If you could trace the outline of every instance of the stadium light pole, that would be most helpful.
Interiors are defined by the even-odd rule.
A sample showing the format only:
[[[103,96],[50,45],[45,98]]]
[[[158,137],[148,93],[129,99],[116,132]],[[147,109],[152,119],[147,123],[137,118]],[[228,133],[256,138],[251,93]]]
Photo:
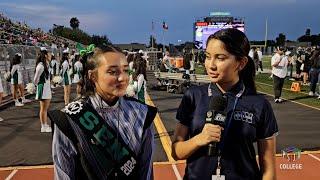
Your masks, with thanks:
[[[267,44],[267,40],[268,34],[267,36],[268,30],[268,18],[266,18],[265,29],[265,43],[264,47],[265,45],[265,49],[266,51]]]
[[[154,40],[154,22],[152,19],[152,23],[151,34],[151,48],[152,52],[153,50],[154,46],[153,48]]]
[[[163,46],[163,51],[164,55],[166,51],[165,50],[165,44],[164,39],[165,29],[162,28],[163,34],[162,38],[163,36],[163,42],[162,40]]]

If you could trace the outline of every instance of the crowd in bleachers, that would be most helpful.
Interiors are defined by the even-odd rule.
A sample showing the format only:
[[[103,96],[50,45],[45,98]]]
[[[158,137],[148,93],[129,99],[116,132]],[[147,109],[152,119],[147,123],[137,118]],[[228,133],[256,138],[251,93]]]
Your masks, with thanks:
[[[0,13],[0,44],[12,44],[19,45],[40,46],[44,46],[48,47],[57,48],[64,47],[67,43],[70,46],[75,45],[75,42],[72,41],[61,37],[56,36],[50,33],[45,32],[39,28],[35,29],[33,29],[25,23],[17,22],[12,21],[12,20],[7,17],[2,13]]]

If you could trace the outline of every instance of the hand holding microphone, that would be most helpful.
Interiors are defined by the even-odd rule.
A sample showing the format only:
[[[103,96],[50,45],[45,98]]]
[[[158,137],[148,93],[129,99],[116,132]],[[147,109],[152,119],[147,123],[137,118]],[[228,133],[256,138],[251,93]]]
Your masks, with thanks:
[[[221,132],[224,129],[221,126],[208,123],[206,123],[201,133],[196,136],[196,141],[199,146],[205,146],[209,144],[210,143],[215,142],[220,142]]]
[[[216,127],[220,127],[220,129],[218,141],[211,141],[208,146],[208,153],[207,151],[208,156],[214,156],[216,153],[217,152],[216,143],[220,141],[221,134],[221,130],[225,123],[226,117],[227,101],[226,97],[222,96],[215,96],[210,98],[209,108],[207,112],[206,119],[206,123],[205,127],[207,126]],[[212,130],[210,131],[208,131],[214,135]],[[207,131],[207,128],[202,129],[206,131]]]

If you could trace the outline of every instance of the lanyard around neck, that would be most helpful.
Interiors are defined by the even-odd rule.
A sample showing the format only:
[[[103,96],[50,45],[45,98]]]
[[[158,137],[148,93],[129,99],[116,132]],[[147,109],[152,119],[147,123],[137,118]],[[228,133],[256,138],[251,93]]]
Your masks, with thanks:
[[[237,105],[240,97],[244,94],[245,90],[245,86],[243,84],[243,88],[235,95],[235,101],[232,110],[231,116],[229,116],[229,117],[226,122],[227,122],[226,126],[225,127],[223,135],[221,141],[218,146],[218,155],[221,156],[221,153],[224,147],[225,139],[225,138],[227,135],[231,125],[232,118],[233,116]],[[208,89],[208,96],[212,96],[213,94],[212,85],[210,82]],[[230,93],[224,93],[227,94],[232,94]]]

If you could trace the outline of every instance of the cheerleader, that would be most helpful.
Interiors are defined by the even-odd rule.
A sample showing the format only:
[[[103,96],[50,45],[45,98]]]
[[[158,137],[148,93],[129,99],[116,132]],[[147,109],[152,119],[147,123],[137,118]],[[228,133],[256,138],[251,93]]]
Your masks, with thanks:
[[[76,61],[73,66],[73,71],[74,75],[73,79],[73,83],[77,84],[76,93],[77,91],[77,98],[80,98],[81,97],[82,81],[82,76],[83,66],[81,62],[80,63],[80,58],[79,54],[76,53],[75,56],[75,61]]]
[[[133,83],[133,79],[132,76],[134,71],[133,66],[135,54],[131,53],[129,53],[127,57],[127,59],[129,66],[129,84],[132,84]]]
[[[136,69],[133,76],[134,86],[134,87],[136,94],[136,98],[140,101],[144,103],[145,103],[146,85],[146,64],[145,60],[143,60],[141,56],[138,53],[137,58],[137,60]]]
[[[11,78],[12,92],[13,98],[15,102],[15,106],[21,107],[19,106],[24,106],[24,103],[27,103],[31,101],[27,99],[25,99],[24,92],[23,79],[21,65],[20,67],[21,61],[21,55],[20,53],[16,53],[11,63],[10,68]],[[19,91],[21,99],[22,99],[22,103],[18,100],[17,93]]]
[[[59,64],[55,57],[56,56],[52,53],[51,57],[50,66],[50,71],[49,69],[51,77],[50,79],[54,79],[52,78],[59,75]],[[54,83],[52,83],[51,87],[54,88],[56,87],[56,84]]]
[[[34,80],[34,84],[38,85],[37,86],[36,99],[40,101],[40,110],[39,114],[41,126],[41,132],[52,132],[52,130],[48,123],[47,119],[48,119],[47,115],[47,111],[49,107],[52,96],[51,93],[50,83],[50,79],[47,60],[49,59],[47,51],[43,48],[38,57],[37,56],[35,75]]]
[[[69,57],[68,51],[65,50],[63,53],[62,58],[61,74],[62,78],[63,79],[62,84],[64,88],[64,99],[65,105],[69,104],[70,96],[70,90],[71,80],[69,72],[70,68],[69,67],[68,55]]]

